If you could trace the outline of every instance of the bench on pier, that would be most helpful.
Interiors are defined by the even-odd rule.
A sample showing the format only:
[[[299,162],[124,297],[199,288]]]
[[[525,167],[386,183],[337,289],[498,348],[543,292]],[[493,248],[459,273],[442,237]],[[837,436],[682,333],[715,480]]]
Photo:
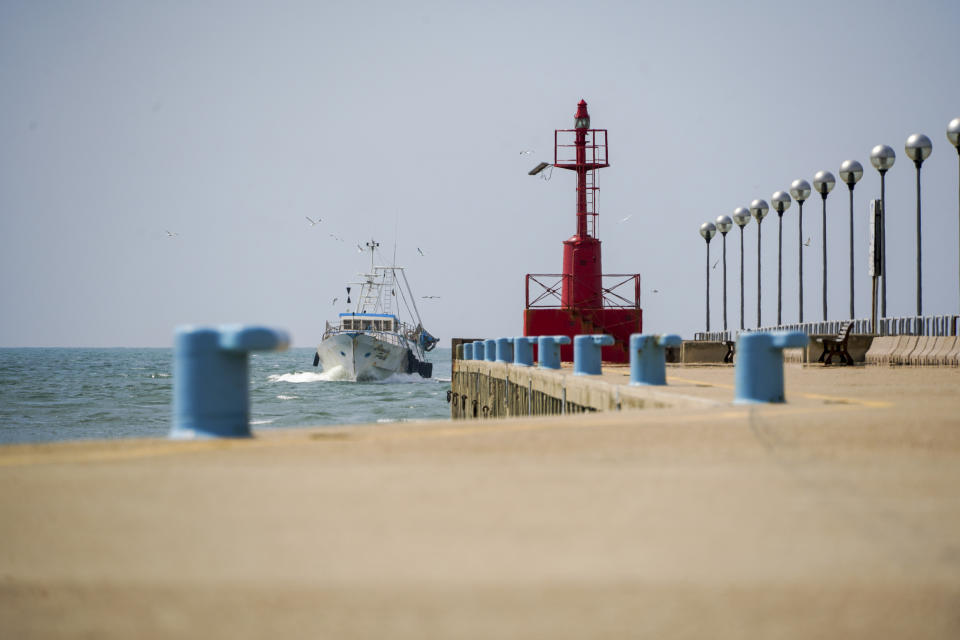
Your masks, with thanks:
[[[722,342],[727,349],[727,351],[723,358],[723,363],[733,363],[734,359],[735,351],[735,341],[730,340],[726,340]]]
[[[823,350],[817,361],[822,362],[826,365],[830,365],[834,356],[839,356],[845,365],[853,365],[854,361],[848,350],[848,341],[854,325],[853,321],[847,321],[841,325],[840,329],[836,337],[831,337],[817,338],[816,340],[823,345]]]

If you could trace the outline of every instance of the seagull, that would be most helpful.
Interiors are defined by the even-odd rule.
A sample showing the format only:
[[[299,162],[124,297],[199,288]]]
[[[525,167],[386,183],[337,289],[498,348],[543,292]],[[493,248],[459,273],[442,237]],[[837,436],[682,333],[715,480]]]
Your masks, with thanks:
[[[358,253],[360,253],[362,254],[364,250],[362,246],[358,243],[357,242],[356,248],[357,246]]]
[[[620,220],[620,222],[627,222],[632,216],[632,214],[630,214]]]
[[[339,298],[338,297],[334,297],[331,303],[331,306],[335,305],[337,302]]]
[[[659,293],[659,290],[655,289],[654,290],[653,288],[652,293]]]
[[[166,233],[169,238],[173,238],[178,236],[179,234],[180,233],[174,232],[172,232],[168,230],[165,230]]]
[[[425,256],[424,252],[418,247],[417,246],[417,251],[421,256]]]
[[[528,155],[533,153],[533,150],[521,150],[520,153],[520,155]]]
[[[719,257],[715,262],[712,268],[715,269],[720,260]]]
[[[329,233],[328,235],[336,240],[343,242],[343,239],[336,235],[332,233]]]
[[[319,218],[315,221],[308,216],[304,216],[308,221],[309,222],[311,227],[314,226],[319,223],[322,222],[322,218]]]
[[[422,296],[423,299],[438,299],[441,297],[439,296],[432,295],[428,296]]]
[[[804,246],[809,246],[811,241],[811,239],[809,236],[806,241],[802,244],[804,244]]]

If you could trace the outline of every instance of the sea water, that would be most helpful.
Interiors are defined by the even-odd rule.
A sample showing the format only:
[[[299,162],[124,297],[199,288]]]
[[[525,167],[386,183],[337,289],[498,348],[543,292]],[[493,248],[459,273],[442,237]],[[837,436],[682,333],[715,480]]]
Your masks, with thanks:
[[[0,348],[0,443],[166,436],[170,429],[173,386],[171,349]],[[450,384],[450,349],[436,349],[426,358],[433,363],[433,378],[426,379],[414,374],[397,374],[382,382],[354,382],[337,380],[312,366],[314,350],[309,348],[250,354],[251,428],[255,431],[263,429],[450,418],[446,397]]]

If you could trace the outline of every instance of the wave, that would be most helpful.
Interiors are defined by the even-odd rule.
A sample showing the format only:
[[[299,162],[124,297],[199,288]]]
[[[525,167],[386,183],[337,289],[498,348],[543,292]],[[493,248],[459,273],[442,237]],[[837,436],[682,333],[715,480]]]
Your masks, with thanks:
[[[412,373],[395,373],[382,380],[376,382],[387,384],[398,384],[421,383],[425,383],[434,382],[435,379],[422,377],[418,374]]]
[[[282,395],[277,395],[276,398],[282,400],[288,400],[299,399],[299,396],[290,395],[286,395],[280,394]]]
[[[250,421],[250,425],[262,425],[274,423],[275,419],[268,419],[266,420],[252,420]]]
[[[318,374],[318,379],[322,381],[352,381],[352,378],[348,371],[342,366],[336,366],[328,371],[324,371]]]
[[[275,374],[268,376],[268,382],[283,382],[296,384],[303,383],[339,381],[352,381],[348,373],[343,367],[337,366],[328,371],[316,372],[299,372],[280,374]],[[363,382],[375,384],[401,384],[450,382],[450,378],[422,378],[419,374],[395,373],[382,380],[365,381]]]
[[[276,374],[268,376],[268,382],[277,382],[300,383],[324,381],[328,380],[326,373],[304,372],[294,372],[296,373]]]

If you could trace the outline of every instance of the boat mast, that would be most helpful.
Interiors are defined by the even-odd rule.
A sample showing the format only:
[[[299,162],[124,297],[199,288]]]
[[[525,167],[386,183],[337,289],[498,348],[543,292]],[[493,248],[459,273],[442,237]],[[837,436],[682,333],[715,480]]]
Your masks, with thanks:
[[[370,252],[370,260],[371,262],[370,273],[375,275],[374,256],[375,250],[381,245],[373,239],[372,239],[366,243],[366,245]]]

